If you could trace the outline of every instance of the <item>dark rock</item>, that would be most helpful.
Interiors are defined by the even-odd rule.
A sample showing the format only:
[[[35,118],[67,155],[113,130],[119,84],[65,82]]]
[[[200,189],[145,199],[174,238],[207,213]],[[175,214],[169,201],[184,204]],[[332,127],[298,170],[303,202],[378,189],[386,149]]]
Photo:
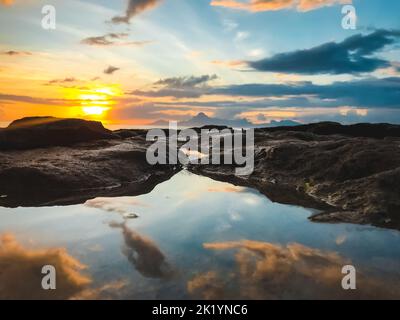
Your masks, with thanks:
[[[376,139],[388,135],[395,135],[398,126],[384,125],[352,126],[357,130],[350,132],[353,136],[338,134],[337,128],[349,132],[344,126],[323,124],[306,126],[311,129],[306,131],[307,139],[285,129],[270,130],[262,129],[255,131],[256,150],[254,172],[248,177],[235,177],[235,166],[193,165],[189,166],[189,170],[219,180],[255,188],[266,195],[273,201],[323,210],[318,216],[313,216],[311,220],[321,222],[343,222],[369,224],[390,228],[400,229],[400,138]],[[352,137],[363,133],[359,128],[374,128],[373,138],[361,137]],[[321,132],[333,132],[334,134],[321,134]],[[312,129],[320,134],[311,133]],[[328,127],[332,129],[324,131]]]
[[[129,138],[134,137],[141,136],[143,132],[143,130],[127,129],[119,129],[121,130],[117,130],[113,131],[113,133],[121,138],[126,139],[124,138]]]
[[[344,222],[376,225],[386,228],[400,229],[400,126],[383,124],[376,125],[364,124],[345,126],[334,123],[321,123],[289,128],[259,129],[255,131],[256,154],[254,172],[246,177],[236,177],[234,165],[190,165],[189,170],[211,178],[257,189],[273,201],[317,209],[321,211],[309,219],[318,222]],[[138,195],[149,192],[159,183],[166,180],[180,170],[181,166],[150,166],[146,160],[146,149],[152,143],[146,141],[146,130],[119,130],[114,133],[104,128],[101,123],[72,119],[58,119],[45,117],[23,119],[12,123],[9,127],[0,131],[0,180],[0,196],[0,206],[33,206],[80,203],[88,199],[100,196]]]
[[[19,150],[55,146],[70,146],[77,143],[103,139],[112,139],[117,137],[111,131],[104,128],[101,122],[93,121],[89,121],[78,119],[64,119],[49,117],[30,117],[14,121],[7,128],[0,130],[0,150]]]
[[[139,136],[127,139],[120,139],[98,140],[77,144],[72,147],[52,147],[24,150],[12,150],[0,152],[0,195],[8,195],[4,198],[0,198],[0,205],[8,207],[64,205],[81,203],[89,199],[102,196],[116,196],[137,195],[150,192],[156,185],[168,179],[180,170],[180,166],[150,166],[146,160],[146,149],[147,145],[144,139],[145,131]]]
[[[375,124],[363,123],[351,125],[341,125],[340,123],[332,122],[322,122],[318,123],[289,127],[263,128],[262,131],[269,132],[276,132],[283,131],[312,133],[318,135],[341,135],[353,137],[366,137],[380,139],[387,137],[400,137],[400,125],[386,124]]]

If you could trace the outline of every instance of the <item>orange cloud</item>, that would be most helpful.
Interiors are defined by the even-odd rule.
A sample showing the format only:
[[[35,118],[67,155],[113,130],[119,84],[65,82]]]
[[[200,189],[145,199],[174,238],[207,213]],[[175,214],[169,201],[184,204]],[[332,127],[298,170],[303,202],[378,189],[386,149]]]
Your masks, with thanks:
[[[223,66],[231,68],[246,66],[246,62],[245,61],[237,60],[214,60],[210,62],[213,63],[211,64]]]
[[[14,2],[14,0],[0,0],[0,4],[5,5],[12,5]]]
[[[218,186],[216,187],[211,187],[207,189],[208,192],[212,192],[219,193],[219,192],[224,193],[235,193],[242,192],[246,189],[244,187],[234,186]]]
[[[204,299],[354,299],[365,299],[400,298],[400,290],[392,285],[393,279],[373,276],[357,268],[357,291],[344,291],[341,286],[342,275],[341,271],[343,266],[352,263],[334,252],[312,248],[296,243],[292,243],[285,246],[266,242],[243,240],[239,241],[212,243],[204,243],[204,248],[223,252],[228,255],[234,249],[236,267],[228,272],[224,269],[208,271],[197,275],[187,283],[188,292],[194,297]]]
[[[348,4],[353,2],[350,0],[249,0],[245,1],[231,0],[212,0],[211,3],[212,6],[218,6],[235,9],[244,10],[252,12],[270,11],[274,11],[286,9],[295,9],[299,11],[308,11],[320,8],[320,7],[329,6],[336,4]]]
[[[5,234],[0,237],[0,299],[68,299],[79,293],[91,282],[90,278],[80,273],[86,266],[81,263],[76,259],[68,254],[65,248],[57,248],[37,250],[32,250],[22,247],[11,234]],[[52,265],[56,268],[57,274],[57,290],[43,290],[41,286],[42,276],[41,270],[44,265]]]
[[[120,280],[114,282],[108,283],[98,288],[88,288],[82,291],[78,294],[72,297],[71,300],[95,300],[100,298],[101,300],[118,299],[120,298],[118,293],[129,285],[128,281],[124,280]]]
[[[33,249],[29,249],[24,247],[18,243],[13,234],[4,234],[0,236],[0,300],[61,300],[112,299],[120,297],[121,290],[129,285],[127,280],[120,280],[102,284],[98,287],[92,287],[91,285],[94,281],[88,276],[81,273],[87,267],[76,259],[68,254],[65,248]],[[45,276],[41,272],[43,265],[53,265],[56,270],[56,290],[43,290],[41,286],[42,277]]]
[[[110,212],[114,212],[123,215],[130,213],[132,213],[132,207],[148,207],[148,205],[146,204],[130,198],[107,198],[97,197],[99,198],[92,199],[85,202],[85,206],[99,209]]]
[[[210,300],[215,300],[220,299],[225,296],[225,288],[224,290],[225,285],[221,280],[216,272],[211,271],[203,274],[198,275],[188,282],[187,287],[189,293],[194,294],[200,291],[203,299]]]

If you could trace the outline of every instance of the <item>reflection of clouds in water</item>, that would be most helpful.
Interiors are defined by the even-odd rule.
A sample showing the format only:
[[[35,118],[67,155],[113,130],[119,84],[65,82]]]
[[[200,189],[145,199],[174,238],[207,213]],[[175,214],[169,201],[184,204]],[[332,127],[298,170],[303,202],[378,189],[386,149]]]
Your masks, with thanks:
[[[341,272],[343,266],[350,262],[333,252],[323,251],[294,243],[285,246],[264,242],[244,240],[235,242],[205,243],[204,248],[214,250],[236,250],[235,259],[237,268],[232,273],[215,270],[198,275],[193,279],[189,281],[187,286],[188,290],[193,296],[208,299],[231,299],[235,298],[254,299],[301,299],[370,298],[400,298],[400,291],[396,288],[391,290],[387,288],[387,282],[374,278],[368,278],[358,270],[357,277],[358,290],[352,291],[344,291],[341,287],[341,282],[344,275]]]
[[[337,245],[341,245],[345,243],[347,239],[347,236],[345,235],[339,235],[336,239],[335,241]]]
[[[171,276],[172,272],[166,260],[164,255],[153,240],[144,236],[139,235],[138,233],[128,228],[125,223],[119,223],[113,222],[109,225],[114,228],[121,228],[122,230],[126,248],[124,248],[123,252],[139,273],[146,277],[153,278],[167,278]]]
[[[87,247],[87,250],[94,252],[101,252],[105,249],[100,245],[98,244],[93,244],[95,245],[91,245]]]
[[[261,200],[259,197],[251,194],[247,194],[243,199],[244,202],[248,205],[255,206],[259,204],[260,204]]]
[[[219,233],[227,231],[231,229],[232,227],[233,226],[229,223],[220,219],[218,222],[216,222],[215,228],[215,232]]]
[[[224,284],[221,280],[216,272],[211,271],[199,275],[194,278],[188,282],[187,286],[189,293],[196,293],[200,291],[203,299],[211,300],[215,300],[220,299],[225,296]]]
[[[74,300],[91,300],[98,299],[100,296],[102,300],[118,298],[119,297],[118,292],[128,286],[128,281],[124,280],[120,280],[122,281],[117,281],[106,284],[98,288],[88,288],[83,290],[76,295],[71,298]]]
[[[13,235],[9,234],[5,234],[0,237],[0,300],[5,299],[41,300],[48,299],[54,300],[77,299],[98,299],[113,298],[117,297],[118,291],[127,284],[123,281],[119,281],[106,284],[98,288],[93,288],[88,286],[93,282],[90,277],[81,273],[87,267],[75,258],[68,254],[65,248],[33,249],[28,249],[22,246],[18,243]],[[56,270],[56,290],[42,290],[41,283],[44,276],[41,272],[43,265],[53,265]]]
[[[183,195],[186,200],[198,200],[203,198],[205,193],[233,193],[246,192],[248,188],[238,186],[230,185],[212,180],[206,179],[202,179],[198,181],[200,183],[193,187],[189,190],[185,190]]]
[[[229,218],[231,221],[235,222],[243,220],[243,219],[242,215],[238,212],[232,209],[233,208],[228,208]]]
[[[132,198],[126,197],[121,197],[119,198],[97,198],[90,200],[86,201],[85,206],[93,208],[99,209],[110,212],[115,212],[121,214],[127,214],[132,212],[132,207],[138,206],[143,207],[147,207],[148,205],[144,203],[138,201]]]
[[[8,234],[1,236],[0,249],[0,299],[67,299],[77,294],[82,290],[91,282],[90,278],[79,273],[87,267],[68,254],[65,248],[34,250],[27,249],[21,246],[16,240],[13,235]],[[42,290],[41,283],[43,276],[41,270],[44,265],[52,265],[56,268],[57,274],[57,290]]]
[[[231,193],[244,192],[246,189],[247,188],[236,186],[231,185],[233,186],[219,185],[221,186],[210,187],[206,190],[209,192],[214,192]]]

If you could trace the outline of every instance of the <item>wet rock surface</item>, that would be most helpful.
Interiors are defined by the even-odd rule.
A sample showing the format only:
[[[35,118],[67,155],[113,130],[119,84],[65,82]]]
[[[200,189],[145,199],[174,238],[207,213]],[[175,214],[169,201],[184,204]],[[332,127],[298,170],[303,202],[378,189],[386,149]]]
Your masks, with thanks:
[[[302,206],[319,209],[321,212],[311,217],[311,221],[324,222],[345,222],[363,224],[371,224],[382,227],[400,229],[400,139],[398,135],[399,126],[387,125],[370,125],[350,127],[342,126],[337,127],[339,133],[327,134],[337,125],[327,124],[329,128],[324,128],[324,124],[320,124],[288,128],[258,129],[254,132],[256,149],[254,173],[246,177],[236,177],[233,166],[190,165],[191,171],[219,180],[256,188],[275,202]],[[363,137],[366,126],[369,131],[368,135],[376,138]],[[318,135],[313,131],[324,132]]]
[[[121,135],[107,130],[95,123],[85,122],[81,120],[78,124],[74,121],[69,123],[64,121],[62,125],[63,129],[69,131],[84,126],[100,131],[100,135],[96,138],[84,136],[79,138],[88,141],[77,143],[74,135],[66,144],[69,146],[50,146],[39,148],[25,145],[24,150],[0,150],[0,205],[8,207],[27,206],[42,206],[76,204],[81,203],[92,198],[102,196],[111,196],[137,195],[150,192],[156,185],[168,179],[179,170],[179,167],[165,166],[150,166],[146,160],[146,150],[148,144],[145,140],[146,131],[140,130],[129,130],[129,134]],[[28,130],[39,130],[49,135],[60,128],[60,122],[56,128],[28,128]]]

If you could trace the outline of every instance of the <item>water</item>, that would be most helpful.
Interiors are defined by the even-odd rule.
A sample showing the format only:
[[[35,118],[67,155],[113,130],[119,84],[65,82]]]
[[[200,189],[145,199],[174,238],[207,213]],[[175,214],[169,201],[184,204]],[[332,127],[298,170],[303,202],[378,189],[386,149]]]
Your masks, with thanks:
[[[365,226],[342,224],[315,224],[306,219],[314,212],[310,209],[274,203],[254,189],[238,187],[182,171],[169,180],[159,185],[149,194],[134,197],[98,198],[81,205],[61,207],[0,209],[0,234],[2,238],[0,249],[0,298],[14,298],[139,299],[302,299],[325,298],[400,298],[398,287],[400,276],[400,232]],[[53,291],[41,290],[41,267],[46,264],[55,265],[57,272],[57,289]],[[342,290],[342,267],[348,264],[355,266],[357,271],[357,291]],[[127,219],[133,212],[138,218]]]

